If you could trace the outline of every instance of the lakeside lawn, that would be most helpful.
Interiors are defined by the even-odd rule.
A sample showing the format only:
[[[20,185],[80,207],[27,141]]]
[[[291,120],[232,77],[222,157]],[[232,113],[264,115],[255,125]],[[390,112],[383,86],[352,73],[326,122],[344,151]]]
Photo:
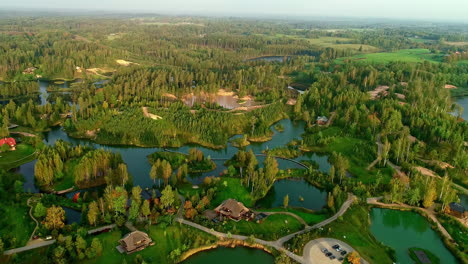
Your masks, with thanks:
[[[348,60],[353,62],[374,63],[387,63],[397,61],[414,63],[427,61],[435,63],[441,62],[443,55],[430,53],[430,49],[403,49],[393,52],[385,52],[362,54],[356,55],[351,57],[347,57],[336,59],[335,62],[341,64]]]
[[[310,212],[305,212],[307,211],[300,208],[273,208],[271,209],[264,209],[258,210],[256,211],[263,212],[287,212],[292,213],[298,216],[304,220],[308,225],[313,225],[323,221],[329,217],[329,215]]]
[[[239,178],[221,177],[219,181],[216,186],[217,190],[216,194],[211,203],[213,207],[217,206],[225,200],[230,199],[235,199],[243,203],[247,207],[252,207],[255,202],[250,193],[241,183]]]
[[[12,151],[4,152],[0,153],[0,169],[6,169],[6,170],[17,167],[23,164],[31,161],[35,159],[35,155],[32,154],[36,151],[35,150],[31,145],[21,143],[16,146],[16,150]]]
[[[95,236],[100,239],[103,246],[103,254],[100,256],[90,260],[83,261],[82,263],[100,263],[109,264],[122,263],[124,259],[128,263],[134,263],[136,256],[140,254],[147,263],[155,263],[162,264],[175,262],[170,256],[172,251],[179,249],[182,253],[184,247],[189,246],[191,248],[195,248],[203,245],[210,244],[216,240],[215,237],[196,229],[175,223],[175,225],[167,226],[159,224],[150,226],[149,231],[143,230],[142,231],[147,232],[155,243],[156,244],[136,253],[128,255],[119,253],[116,248],[118,242],[126,233],[120,230],[116,230]],[[189,239],[194,241],[191,241],[192,245],[187,245],[187,240]]]
[[[234,234],[248,236],[252,235],[258,238],[266,240],[275,240],[286,235],[303,229],[305,227],[297,219],[291,216],[287,215],[278,214],[274,214],[267,217],[259,223],[252,221],[246,221],[242,220],[237,222],[232,220],[227,220],[223,222],[209,225],[217,231]]]

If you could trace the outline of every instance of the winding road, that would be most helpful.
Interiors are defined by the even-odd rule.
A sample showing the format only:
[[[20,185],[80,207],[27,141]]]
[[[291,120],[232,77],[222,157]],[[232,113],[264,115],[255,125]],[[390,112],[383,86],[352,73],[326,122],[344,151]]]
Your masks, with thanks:
[[[268,241],[256,238],[253,240],[257,243],[265,246],[272,247],[279,251],[284,253],[297,262],[303,264],[320,264],[314,260],[316,259],[312,259],[310,253],[309,255],[305,254],[303,256],[299,256],[291,252],[284,248],[283,244],[295,236],[305,233],[313,229],[319,228],[324,226],[334,221],[344,214],[351,205],[355,201],[356,197],[352,194],[348,194],[348,198],[343,204],[340,209],[336,214],[325,220],[312,226],[306,226],[303,230],[284,236],[275,241]],[[246,240],[250,238],[248,236],[238,235],[233,235],[220,232],[208,228],[193,222],[187,220],[182,217],[183,212],[183,208],[184,198],[181,196],[179,196],[182,202],[182,205],[179,209],[176,219],[179,223],[191,226],[209,234],[210,234],[219,238],[229,238],[241,240]]]

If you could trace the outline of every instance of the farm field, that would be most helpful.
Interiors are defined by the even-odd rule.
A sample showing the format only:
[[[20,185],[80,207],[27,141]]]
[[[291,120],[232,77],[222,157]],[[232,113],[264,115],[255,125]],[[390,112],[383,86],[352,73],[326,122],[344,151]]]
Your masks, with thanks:
[[[404,62],[408,62],[413,63],[427,61],[435,63],[439,63],[443,55],[431,54],[429,49],[404,49],[394,52],[385,52],[366,54],[355,55],[355,56],[337,59],[335,62],[342,63],[348,60],[354,61],[358,61],[376,63],[387,63],[397,61]]]

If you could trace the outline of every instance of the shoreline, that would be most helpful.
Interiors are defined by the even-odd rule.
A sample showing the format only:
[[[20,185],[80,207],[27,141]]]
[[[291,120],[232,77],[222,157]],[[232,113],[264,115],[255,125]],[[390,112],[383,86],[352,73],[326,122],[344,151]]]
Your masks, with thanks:
[[[214,244],[206,246],[198,247],[199,248],[190,249],[182,254],[182,255],[177,263],[180,263],[186,260],[196,254],[205,251],[207,251],[215,249],[219,247],[234,248],[239,247],[239,246],[262,250],[272,255],[272,251],[263,245],[261,244],[255,243],[251,244],[247,242],[242,240],[231,239],[229,240],[219,240]]]

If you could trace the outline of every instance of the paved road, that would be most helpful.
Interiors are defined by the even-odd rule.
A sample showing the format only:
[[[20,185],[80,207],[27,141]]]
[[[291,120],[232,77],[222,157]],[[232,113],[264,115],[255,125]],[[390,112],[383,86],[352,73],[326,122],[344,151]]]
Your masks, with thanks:
[[[343,204],[340,209],[336,214],[329,218],[313,226],[307,226],[305,229],[283,237],[275,241],[268,241],[256,238],[255,237],[255,242],[262,245],[272,247],[279,251],[284,253],[297,262],[303,264],[311,264],[315,263],[320,264],[311,259],[308,255],[299,256],[291,252],[284,248],[283,244],[290,239],[295,236],[309,231],[315,228],[319,228],[324,226],[336,220],[338,217],[343,215],[355,200],[357,198],[353,195],[348,193],[348,198]],[[177,216],[176,221],[182,224],[185,224],[210,234],[219,238],[231,238],[241,240],[246,240],[250,237],[239,235],[232,235],[216,231],[203,226],[193,222],[186,220],[181,217]]]
[[[46,246],[48,246],[56,242],[56,240],[48,240],[50,241],[45,241],[22,247],[9,250],[5,251],[4,254],[5,255],[9,255],[13,254],[18,253],[29,250]]]

